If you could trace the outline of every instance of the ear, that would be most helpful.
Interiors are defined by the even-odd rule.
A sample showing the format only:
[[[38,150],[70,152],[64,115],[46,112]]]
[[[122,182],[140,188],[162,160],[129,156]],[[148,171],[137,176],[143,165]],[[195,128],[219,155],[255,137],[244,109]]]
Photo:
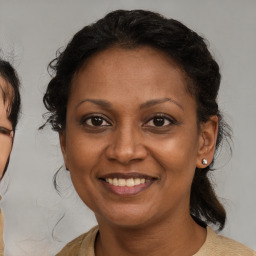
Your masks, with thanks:
[[[214,116],[211,116],[207,122],[201,124],[200,127],[199,143],[197,161],[196,166],[199,168],[204,168],[208,166],[212,162],[214,155],[216,144],[217,137],[218,133],[218,118],[215,114]],[[203,158],[207,160],[207,164],[203,164],[202,162]]]
[[[64,161],[66,169],[69,170],[67,157],[66,150],[66,136],[65,131],[60,131],[59,134],[59,138],[61,149],[63,156]]]

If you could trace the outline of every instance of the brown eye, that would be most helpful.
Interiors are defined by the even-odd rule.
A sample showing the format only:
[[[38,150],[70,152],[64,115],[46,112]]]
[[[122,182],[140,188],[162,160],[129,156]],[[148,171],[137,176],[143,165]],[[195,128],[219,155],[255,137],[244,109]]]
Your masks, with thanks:
[[[101,126],[102,125],[104,120],[102,119],[104,118],[98,117],[92,117],[91,120],[91,124],[94,126]]]
[[[176,124],[174,123],[176,122],[171,119],[164,116],[155,116],[146,123],[146,126],[151,127],[164,127],[169,125]]]
[[[157,118],[153,118],[153,124],[156,126],[164,126],[165,122],[165,119],[161,117],[155,117]]]
[[[86,118],[83,122],[83,124],[85,124],[89,126],[97,127],[108,126],[110,125],[103,117],[99,116],[93,116]]]

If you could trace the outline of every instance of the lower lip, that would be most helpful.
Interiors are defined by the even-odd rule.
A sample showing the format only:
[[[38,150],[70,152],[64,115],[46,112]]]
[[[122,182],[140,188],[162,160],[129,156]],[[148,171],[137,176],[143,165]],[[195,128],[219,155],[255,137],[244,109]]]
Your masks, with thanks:
[[[154,181],[147,182],[139,185],[131,186],[133,187],[123,186],[115,186],[111,184],[104,181],[102,181],[102,182],[106,188],[115,194],[122,196],[128,196],[135,195],[143,191],[152,185]]]

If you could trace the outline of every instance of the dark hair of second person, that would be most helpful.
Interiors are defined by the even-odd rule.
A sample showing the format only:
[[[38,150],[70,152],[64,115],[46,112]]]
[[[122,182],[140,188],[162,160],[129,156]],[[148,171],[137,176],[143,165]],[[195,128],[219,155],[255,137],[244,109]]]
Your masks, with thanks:
[[[7,110],[7,117],[8,119],[11,123],[12,128],[11,132],[13,133],[12,137],[14,137],[15,131],[19,117],[20,111],[21,100],[19,91],[20,85],[19,79],[15,70],[11,65],[10,63],[4,60],[0,59],[0,76],[4,84],[0,84],[0,91],[1,97],[3,101],[3,104],[7,105],[6,112]],[[9,161],[9,157],[8,159],[4,169],[3,176],[6,171]]]

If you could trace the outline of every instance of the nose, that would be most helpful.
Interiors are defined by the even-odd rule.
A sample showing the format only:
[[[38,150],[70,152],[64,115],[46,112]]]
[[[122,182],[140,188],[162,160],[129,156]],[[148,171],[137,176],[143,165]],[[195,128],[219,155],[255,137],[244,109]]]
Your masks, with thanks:
[[[121,129],[114,132],[113,136],[109,145],[106,150],[106,155],[109,160],[114,160],[122,164],[127,165],[131,162],[135,161],[139,161],[145,159],[147,155],[147,150],[145,146],[143,143],[142,136],[139,131],[136,131],[136,129],[130,128],[126,129]]]

